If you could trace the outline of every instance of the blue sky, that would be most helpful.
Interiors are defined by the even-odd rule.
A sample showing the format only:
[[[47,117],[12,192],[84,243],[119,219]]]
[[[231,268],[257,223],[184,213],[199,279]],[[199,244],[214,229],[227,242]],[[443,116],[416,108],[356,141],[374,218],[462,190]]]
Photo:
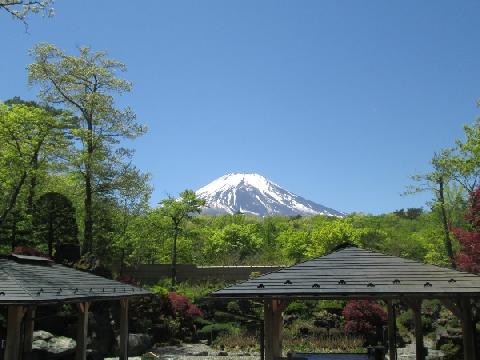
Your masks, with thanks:
[[[128,64],[126,77],[134,83],[134,91],[118,99],[119,104],[132,106],[141,122],[148,125],[149,133],[131,144],[136,148],[135,161],[140,168],[153,174],[154,191],[152,203],[186,188],[197,188],[228,172],[257,172],[299,195],[342,211],[387,212],[403,207],[423,206],[429,195],[406,197],[399,196],[410,183],[409,175],[428,170],[428,163],[434,152],[453,143],[462,136],[462,124],[472,123],[479,113],[476,103],[480,96],[480,54],[479,29],[480,1],[417,1],[284,1],[280,0],[204,1],[162,1],[122,2],[110,0],[57,0],[55,18],[32,17],[28,34],[21,23],[15,22],[5,13],[0,13],[0,31],[3,40],[0,50],[0,99],[18,96],[34,100],[36,91],[27,87],[25,66],[31,61],[26,52],[37,42],[51,42],[71,53],[80,45],[89,45],[96,50],[107,50],[111,56]]]

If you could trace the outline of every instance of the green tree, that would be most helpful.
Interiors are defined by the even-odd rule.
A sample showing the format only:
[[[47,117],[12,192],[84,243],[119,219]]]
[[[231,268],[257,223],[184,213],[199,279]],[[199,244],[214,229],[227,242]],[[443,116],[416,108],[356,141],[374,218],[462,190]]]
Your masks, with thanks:
[[[76,116],[76,122],[71,132],[78,146],[68,159],[84,185],[84,226],[83,253],[93,251],[94,217],[94,197],[113,193],[115,189],[115,179],[119,177],[125,161],[131,158],[132,151],[119,146],[120,140],[125,138],[132,139],[143,133],[146,129],[137,123],[135,115],[130,108],[120,109],[116,107],[113,95],[131,91],[131,83],[118,77],[117,72],[126,70],[124,64],[108,58],[106,52],[92,52],[89,47],[80,47],[78,56],[68,55],[54,45],[41,44],[34,47],[31,52],[35,62],[29,65],[29,83],[40,85],[39,97],[48,103],[62,104]]]
[[[78,242],[78,231],[75,214],[75,210],[70,200],[62,194],[53,192],[48,192],[39,197],[35,204],[35,212],[33,218],[33,224],[35,228],[35,235],[40,242],[47,244],[49,257],[53,257],[53,249],[59,245],[65,243],[73,244]]]
[[[444,243],[445,248],[452,267],[456,268],[455,256],[454,255],[452,241],[450,234],[449,225],[450,222],[445,195],[447,186],[452,179],[454,171],[451,160],[451,150],[446,149],[439,154],[435,154],[431,162],[433,170],[427,174],[416,175],[412,177],[417,183],[418,185],[410,187],[407,193],[414,193],[426,191],[429,191],[433,193],[434,197],[432,209],[439,212],[443,229]]]
[[[148,202],[152,189],[149,183],[150,176],[142,173],[130,164],[126,164],[117,180],[115,196],[117,203],[114,220],[117,228],[114,241],[116,246],[120,253],[120,275],[123,275],[128,242],[127,232],[130,222],[137,216],[145,212],[148,208]]]
[[[14,103],[10,105],[0,104],[0,227],[2,227],[11,212],[17,208],[19,198],[25,191],[29,178],[31,179],[29,193],[27,197],[29,204],[33,199],[33,195],[39,173],[45,173],[48,169],[48,163],[56,152],[65,145],[63,134],[63,118],[52,114],[52,112],[34,105],[18,104]]]
[[[236,265],[244,263],[247,258],[256,254],[260,248],[262,241],[256,224],[233,224],[225,225],[225,228],[213,231],[204,249],[204,253],[211,263],[226,265]]]
[[[197,197],[195,192],[191,190],[186,190],[181,193],[179,198],[175,198],[170,196],[168,198],[161,201],[161,210],[164,217],[169,219],[170,223],[173,240],[172,253],[172,266],[171,283],[173,289],[176,285],[177,247],[177,240],[183,229],[185,222],[190,219],[193,215],[201,212],[201,208],[205,205],[205,200]]]

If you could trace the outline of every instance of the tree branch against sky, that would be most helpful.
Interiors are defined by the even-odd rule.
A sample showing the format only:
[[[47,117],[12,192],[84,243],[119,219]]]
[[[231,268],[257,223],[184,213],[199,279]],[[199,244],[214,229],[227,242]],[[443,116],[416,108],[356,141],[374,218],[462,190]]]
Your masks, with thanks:
[[[20,21],[24,23],[26,27],[28,26],[27,19],[30,14],[38,14],[43,13],[44,16],[50,17],[54,15],[54,10],[53,6],[54,0],[0,0],[0,10],[3,10],[10,14],[15,19]]]

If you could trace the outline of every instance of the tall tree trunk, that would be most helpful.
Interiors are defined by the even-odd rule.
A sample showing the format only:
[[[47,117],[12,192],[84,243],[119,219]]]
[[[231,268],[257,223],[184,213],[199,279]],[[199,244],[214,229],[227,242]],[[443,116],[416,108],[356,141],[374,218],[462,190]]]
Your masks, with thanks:
[[[13,211],[12,214],[11,242],[11,247],[12,253],[17,245],[17,238],[16,240],[17,234],[17,215],[18,215],[17,211]]]
[[[84,254],[93,250],[93,205],[92,196],[93,192],[92,179],[93,176],[92,171],[92,165],[94,148],[93,147],[93,121],[91,118],[87,120],[88,127],[87,148],[87,158],[85,166],[85,196],[84,203],[85,209],[84,232],[84,244],[82,253]]]
[[[177,243],[178,233],[179,231],[177,226],[174,231],[174,237],[172,253],[172,258],[171,279],[171,284],[172,290],[174,290],[176,285],[177,265]]]
[[[53,229],[53,218],[54,214],[53,205],[51,202],[49,205],[49,212],[48,223],[47,236],[48,250],[48,254],[51,258],[53,255],[53,244],[54,240]]]
[[[6,219],[9,214],[16,206],[17,199],[21,189],[23,186],[27,177],[27,173],[25,170],[20,180],[15,186],[12,192],[12,194],[6,207],[0,215],[0,227],[2,227]]]
[[[452,242],[450,237],[450,233],[448,223],[448,219],[445,205],[444,190],[444,181],[443,177],[440,177],[438,182],[439,186],[439,202],[444,233],[444,241],[448,257],[449,257],[451,265],[455,270],[456,264],[453,252]]]
[[[28,196],[27,201],[27,210],[30,215],[32,215],[33,214],[34,200],[37,182],[37,179],[36,172],[38,169],[38,154],[36,154],[32,160],[33,174],[31,175],[30,182],[30,187]]]

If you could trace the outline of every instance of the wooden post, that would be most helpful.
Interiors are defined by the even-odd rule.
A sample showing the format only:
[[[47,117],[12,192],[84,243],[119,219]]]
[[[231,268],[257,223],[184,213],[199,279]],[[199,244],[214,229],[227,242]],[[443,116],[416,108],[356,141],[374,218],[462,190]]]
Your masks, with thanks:
[[[472,310],[471,303],[469,299],[463,299],[459,301],[461,310],[461,320],[463,335],[464,359],[467,360],[473,359],[477,359],[476,354],[476,348],[474,332],[475,330],[475,324],[473,320]]]
[[[120,349],[119,360],[128,360],[128,341],[129,337],[128,328],[128,299],[121,299],[120,302]]]
[[[282,314],[283,308],[282,303],[278,300],[265,300],[264,305],[264,325],[265,347],[265,360],[274,360],[277,358],[282,356],[282,346],[283,324],[283,318]]]
[[[34,327],[34,323],[36,308],[35,306],[29,306],[26,311],[24,321],[24,336],[23,353],[24,351],[23,358],[25,360],[29,360],[33,358],[32,351],[32,347]]]
[[[77,327],[76,350],[76,355],[75,360],[86,360],[87,334],[88,336],[88,320],[89,304],[88,302],[78,303],[79,315]]]
[[[265,335],[264,337],[265,331],[265,326],[263,320],[260,324],[260,346],[260,360],[265,360]]]
[[[9,305],[8,308],[7,333],[7,339],[5,353],[5,360],[18,360],[20,355],[20,350],[21,328],[22,319],[24,315],[24,307],[17,305]]]
[[[422,300],[417,301],[412,301],[410,305],[414,313],[415,336],[416,340],[416,360],[425,360],[423,336],[423,331],[421,313],[421,308]]]
[[[390,299],[391,300],[387,300],[388,318],[388,338],[389,356],[390,360],[396,360],[396,333],[395,314],[393,305],[393,301]]]

